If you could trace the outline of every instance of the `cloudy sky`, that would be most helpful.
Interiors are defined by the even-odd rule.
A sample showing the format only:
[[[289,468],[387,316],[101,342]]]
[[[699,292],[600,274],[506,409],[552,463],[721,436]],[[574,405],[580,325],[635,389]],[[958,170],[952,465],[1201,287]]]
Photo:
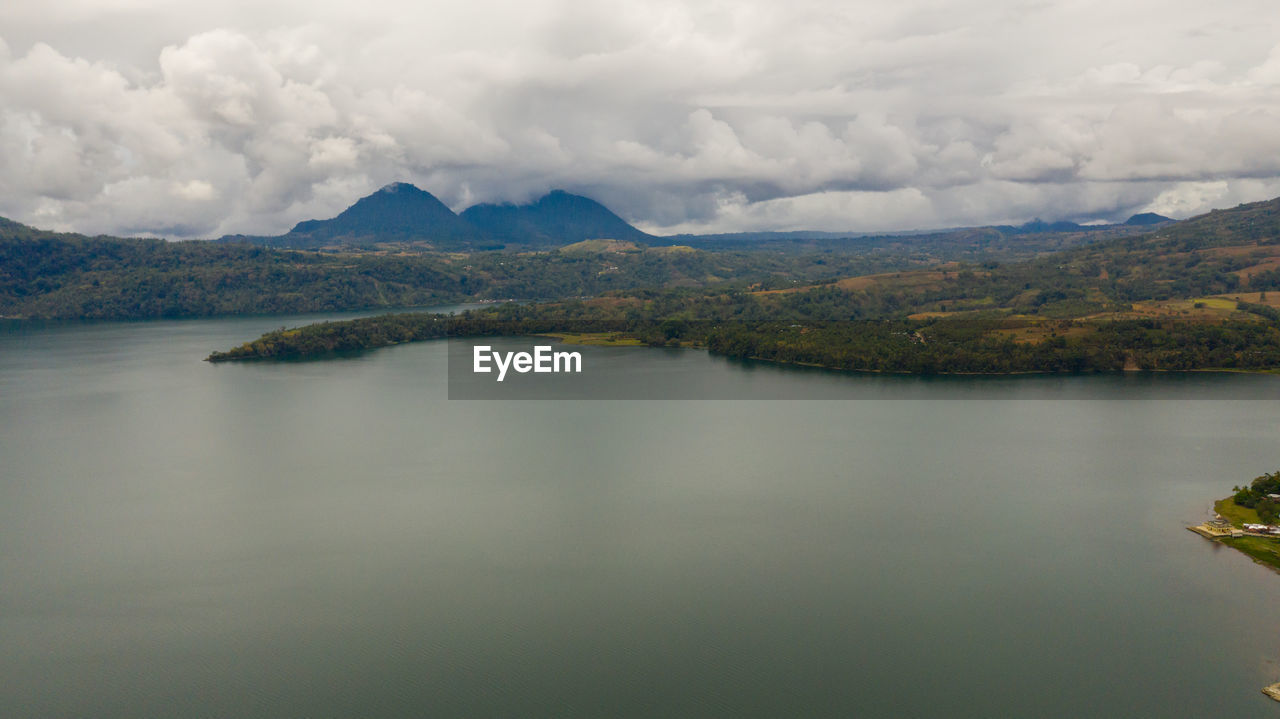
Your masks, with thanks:
[[[592,195],[644,229],[660,233],[767,229],[886,230],[1052,219],[1114,220],[1145,209],[1178,217],[1280,195],[1280,16],[1271,0],[1019,0],[740,0],[612,2],[576,0],[429,0],[168,2],[161,0],[14,0],[0,4],[0,215],[49,229],[181,237],[281,233],[303,218],[328,217],[385,183],[406,179],[433,193],[457,210],[480,201],[525,201],[556,187]]]

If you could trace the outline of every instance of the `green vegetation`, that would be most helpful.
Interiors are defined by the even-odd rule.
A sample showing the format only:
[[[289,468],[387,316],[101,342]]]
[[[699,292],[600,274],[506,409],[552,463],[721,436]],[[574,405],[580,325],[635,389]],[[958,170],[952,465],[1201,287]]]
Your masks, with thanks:
[[[422,313],[405,313],[343,321],[323,322],[292,329],[281,328],[225,352],[213,352],[206,360],[213,362],[253,359],[299,359],[354,352],[408,342],[444,337],[447,329],[446,316]]]
[[[445,302],[470,295],[468,278],[439,260],[267,250],[245,245],[203,242],[169,243],[161,240],[94,238],[37,231],[0,220],[0,316],[27,318],[136,319],[140,318],[206,316],[226,314],[328,311],[381,306],[408,306]]]
[[[40,231],[0,218],[0,317],[62,319],[128,319],[328,311],[414,306],[493,299],[557,299],[645,289],[699,288],[732,283],[769,288],[833,280],[841,276],[915,264],[915,259],[852,254],[791,254],[756,252],[709,252],[657,247],[623,251],[608,243],[589,244],[566,252],[509,253],[483,252],[468,254],[400,251],[392,247],[375,251],[329,252],[268,249],[239,243],[89,237]]]
[[[432,254],[336,253],[272,250],[238,244],[85,237],[40,232],[0,225],[0,317],[122,319],[265,313],[292,313],[422,305],[485,299],[574,297],[640,287],[696,287],[727,280],[788,282],[790,275],[810,280],[874,265],[850,257],[842,261],[745,253],[674,253],[662,248],[624,254],[544,253],[515,255],[493,252],[459,256]]]
[[[1229,497],[1214,503],[1214,509],[1217,514],[1226,519],[1235,527],[1241,528],[1246,524],[1254,524],[1261,523],[1257,514],[1253,509],[1239,506],[1232,497]]]
[[[1257,268],[1279,258],[1280,200],[1212,214],[1137,237],[1122,237],[1012,264],[990,260],[978,265],[947,264],[803,281],[834,266],[856,264],[853,255],[826,258],[768,253],[721,253],[641,247],[630,243],[589,242],[555,253],[500,255],[518,278],[527,264],[546,287],[576,262],[640,285],[587,293],[596,297],[490,308],[463,316],[471,332],[502,334],[591,333],[600,322],[610,331],[644,344],[698,346],[722,355],[861,371],[921,373],[1107,372],[1125,370],[1193,370],[1274,371],[1280,367],[1280,311],[1268,303],[1265,294],[1273,277]],[[704,282],[670,281],[678,273],[687,281],[702,272]],[[743,275],[756,270],[764,279],[744,282]]]
[[[161,240],[96,237],[40,231],[0,217],[0,317],[56,319],[129,319],[350,310],[513,298],[540,300],[595,296],[622,291],[731,287],[769,291],[831,283],[855,275],[922,268],[955,261],[1008,262],[1036,257],[1044,253],[1135,230],[1127,227],[1106,231],[1006,235],[994,228],[902,237],[831,239],[820,242],[709,245],[713,250],[594,239],[540,252],[439,252],[421,243],[398,241],[392,232],[363,248],[332,251],[273,249],[236,242],[166,242]]]
[[[1246,554],[1262,564],[1280,570],[1280,540],[1268,537],[1252,536],[1242,537],[1223,537],[1218,540],[1222,543]]]
[[[1253,320],[1206,323],[1175,320],[1092,320],[1044,322],[1003,317],[843,321],[817,320],[792,308],[760,307],[761,299],[751,292],[725,296],[661,294],[647,300],[632,297],[490,307],[449,318],[442,330],[435,315],[407,314],[318,325],[317,335],[298,330],[271,333],[219,359],[316,356],[338,349],[366,349],[395,342],[455,335],[555,335],[574,341],[595,343],[696,346],[725,356],[862,371],[926,374],[945,373],[1001,374],[1005,373],[1118,371],[1128,368],[1188,370],[1192,369],[1265,370],[1280,366],[1280,328]],[[406,334],[401,328],[408,325],[437,328]]]
[[[645,346],[641,339],[622,333],[610,333],[606,332],[588,333],[546,332],[540,335],[555,338],[564,344],[577,345],[610,346]]]
[[[731,356],[787,363],[803,363],[839,369],[888,372],[1005,374],[1119,371],[1131,365],[1139,369],[1188,370],[1192,369],[1259,370],[1280,366],[1280,330],[1244,324],[1210,326],[1175,322],[1160,323],[1139,321],[1059,323],[1059,332],[1044,341],[1019,343],[1009,334],[1026,326],[994,321],[958,321],[938,320],[930,322],[836,323],[816,326],[738,325],[709,332],[706,345],[714,351]]]
[[[726,356],[863,371],[922,373],[1091,372],[1129,370],[1195,370],[1276,371],[1280,366],[1280,224],[1280,199],[1214,213],[1138,235],[1134,229],[1004,234],[998,227],[936,235],[845,240],[816,251],[714,251],[592,239],[547,252],[432,253],[386,244],[376,251],[331,253],[271,250],[237,244],[78,237],[38,232],[14,223],[0,223],[0,315],[30,317],[143,317],[349,309],[520,297],[539,303],[495,307],[453,318],[440,331],[438,318],[364,319],[319,330],[274,333],[235,351],[238,357],[302,357],[439,336],[445,333],[611,335],[610,342],[697,346]],[[969,262],[949,261],[977,247],[1009,244],[1011,236],[1029,244]],[[1067,248],[1045,255],[1055,241]]]
[[[1280,497],[1280,471],[1275,473],[1262,475],[1254,479],[1248,487],[1235,487],[1235,493],[1232,500],[1235,505],[1253,510],[1261,522],[1269,524],[1275,523],[1280,513],[1280,502],[1272,497]]]

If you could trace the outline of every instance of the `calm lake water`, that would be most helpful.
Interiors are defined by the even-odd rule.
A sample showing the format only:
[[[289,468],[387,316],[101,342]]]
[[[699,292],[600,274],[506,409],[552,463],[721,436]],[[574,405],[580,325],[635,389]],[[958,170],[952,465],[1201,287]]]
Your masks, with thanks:
[[[861,377],[727,362],[700,352],[610,348],[592,381],[748,387],[754,397],[808,397],[804,401],[448,401],[446,343],[406,345],[327,362],[211,366],[202,357],[301,318],[8,327],[0,332],[0,716],[418,717],[697,717],[710,716],[1087,717],[1276,716],[1280,710],[1258,690],[1280,679],[1280,576],[1184,530],[1235,484],[1280,467],[1280,404],[1238,398],[1280,396],[1280,377],[1023,378],[1026,382]]]

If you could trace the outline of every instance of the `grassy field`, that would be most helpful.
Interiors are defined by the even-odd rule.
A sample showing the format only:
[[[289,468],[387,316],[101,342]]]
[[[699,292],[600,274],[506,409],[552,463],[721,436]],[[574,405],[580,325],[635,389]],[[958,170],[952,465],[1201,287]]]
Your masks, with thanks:
[[[1280,540],[1263,537],[1246,536],[1235,538],[1222,538],[1217,540],[1242,552],[1259,562],[1280,571]]]
[[[1256,304],[1261,304],[1280,308],[1280,292],[1270,292],[1272,293],[1258,292],[1231,293],[1219,297],[1239,302],[1241,301]]]
[[[1234,527],[1241,528],[1245,523],[1254,524],[1261,523],[1255,510],[1237,505],[1233,498],[1229,497],[1215,502],[1214,509],[1219,515],[1231,522]]]
[[[609,346],[644,346],[643,342],[636,338],[614,333],[582,333],[578,334],[568,333],[547,333],[542,336],[555,338],[565,344],[578,345]]]
[[[566,254],[581,253],[585,254],[616,253],[638,253],[643,250],[634,242],[605,239],[597,239],[595,240],[586,240],[563,246],[558,251]]]

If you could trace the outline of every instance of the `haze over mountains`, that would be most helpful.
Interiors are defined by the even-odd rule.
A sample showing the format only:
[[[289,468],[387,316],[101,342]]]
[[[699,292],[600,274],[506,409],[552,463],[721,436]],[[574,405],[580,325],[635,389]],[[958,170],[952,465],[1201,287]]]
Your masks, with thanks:
[[[290,232],[279,236],[225,236],[221,241],[245,241],[261,245],[298,249],[369,246],[379,243],[422,243],[441,250],[488,250],[508,247],[551,248],[593,239],[609,239],[653,245],[689,244],[696,246],[719,246],[763,240],[826,240],[865,235],[857,232],[767,232],[655,237],[636,228],[595,200],[556,189],[534,202],[522,205],[482,203],[456,214],[433,195],[409,183],[396,182],[362,198],[334,218],[299,222]],[[1019,226],[997,226],[1006,235],[1053,232],[1077,232],[1111,227],[1115,225],[1082,225],[1067,221],[1045,222],[1038,218]],[[1132,216],[1124,225],[1143,226],[1173,221],[1154,212]]]

